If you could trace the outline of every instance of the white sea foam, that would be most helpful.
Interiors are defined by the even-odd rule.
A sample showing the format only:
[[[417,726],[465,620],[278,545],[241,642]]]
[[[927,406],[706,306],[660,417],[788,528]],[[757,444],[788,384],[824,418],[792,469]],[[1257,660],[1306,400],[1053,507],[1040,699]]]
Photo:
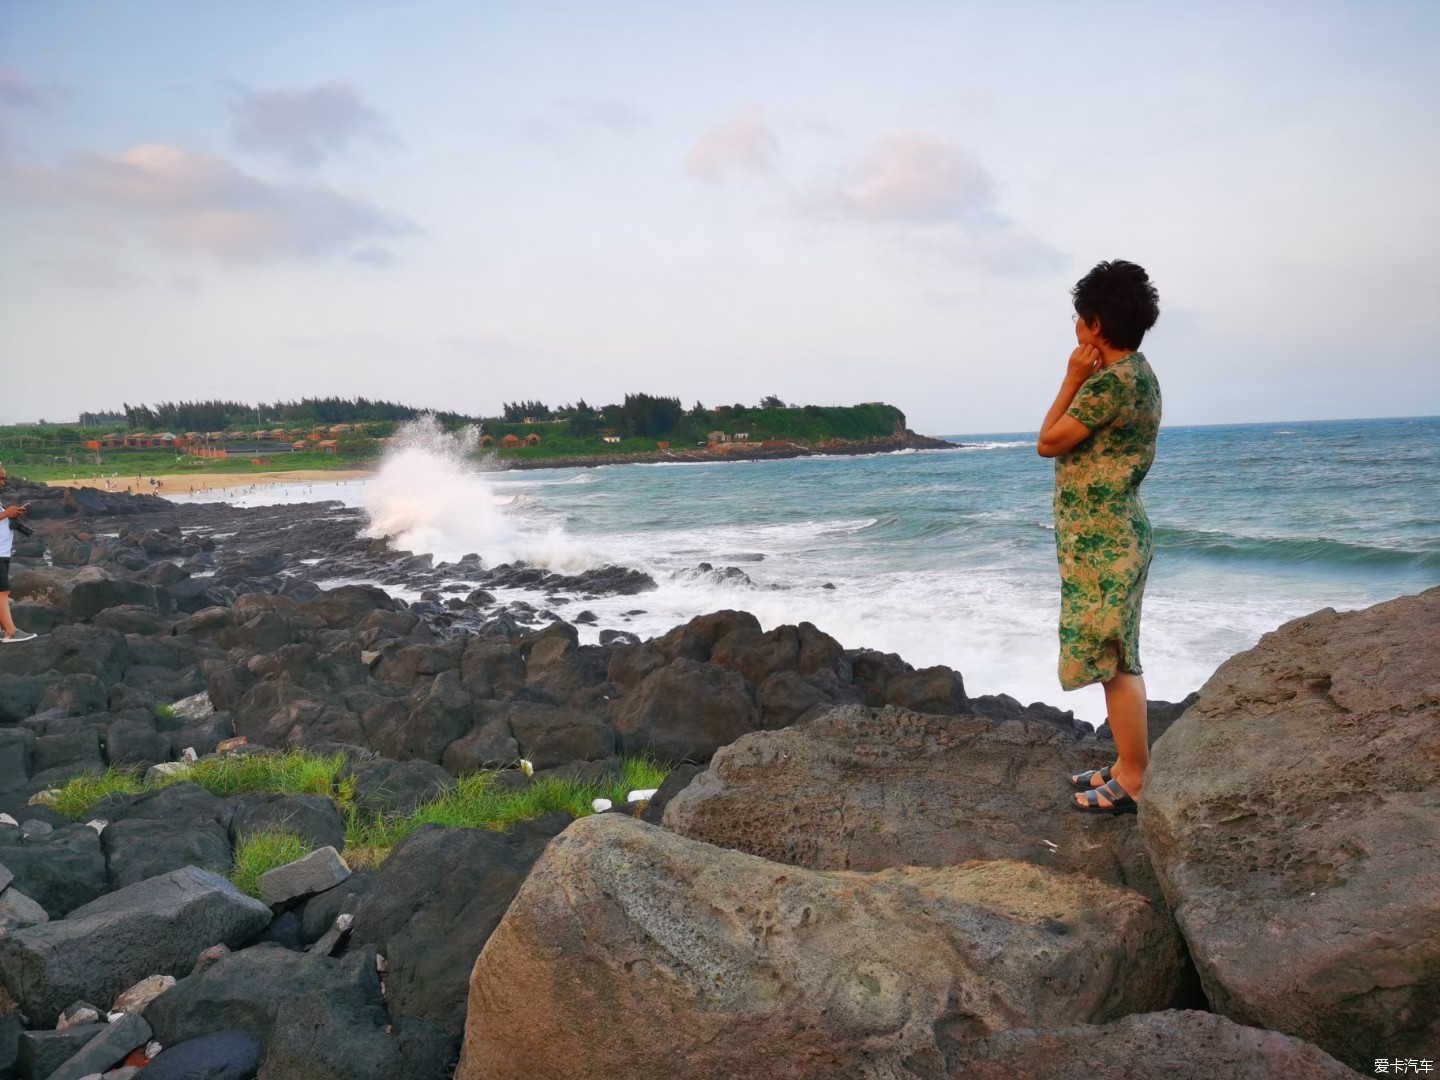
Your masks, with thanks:
[[[468,553],[479,553],[492,562],[524,561],[559,572],[574,573],[599,564],[595,554],[554,527],[538,533],[522,533],[506,510],[507,506],[519,506],[525,495],[497,496],[493,484],[494,474],[473,461],[480,433],[473,427],[447,433],[432,415],[402,425],[392,446],[386,452],[377,473],[364,484],[362,504],[369,518],[368,537],[390,537],[397,548],[432,554],[440,560],[456,560]]]

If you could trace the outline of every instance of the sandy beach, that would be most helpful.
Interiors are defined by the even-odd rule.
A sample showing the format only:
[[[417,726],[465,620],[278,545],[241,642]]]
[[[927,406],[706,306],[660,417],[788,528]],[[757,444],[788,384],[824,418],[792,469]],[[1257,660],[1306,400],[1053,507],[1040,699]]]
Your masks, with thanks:
[[[368,478],[374,474],[372,470],[354,469],[304,469],[306,470],[243,472],[173,472],[152,474],[162,485],[157,489],[151,488],[149,474],[138,481],[134,476],[104,477],[98,480],[92,475],[81,475],[72,480],[52,480],[45,482],[50,486],[103,487],[103,479],[110,479],[111,489],[141,493],[153,492],[163,495],[184,495],[203,492],[218,493],[279,484],[309,484],[338,482]]]

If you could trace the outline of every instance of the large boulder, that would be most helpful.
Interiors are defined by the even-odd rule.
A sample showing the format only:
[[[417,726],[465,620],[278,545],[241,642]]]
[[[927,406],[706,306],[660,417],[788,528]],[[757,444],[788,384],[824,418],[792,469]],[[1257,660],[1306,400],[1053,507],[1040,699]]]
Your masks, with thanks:
[[[402,842],[378,868],[357,909],[351,940],[374,945],[389,963],[387,998],[393,1012],[430,1022],[458,1040],[464,1024],[467,979],[479,953],[546,844],[570,823],[569,814],[554,812],[502,832],[425,826]]]
[[[1213,1007],[1237,1022],[1279,1030],[1314,1043],[1358,1070],[1381,1058],[1432,1056],[1440,1043],[1440,661],[1440,587],[1356,612],[1322,611],[1286,624],[1218,668],[1196,701],[1155,745],[1139,816],[1140,830]]]
[[[723,746],[760,727],[760,717],[744,678],[729,668],[680,657],[648,674],[640,685],[613,704],[612,718],[622,752],[633,754],[647,752],[667,761],[704,760]]]
[[[1182,961],[1177,950],[1163,970],[1153,959],[1172,939],[1162,917],[1136,893],[1013,861],[861,873],[808,871],[693,841],[623,815],[602,814],[578,820],[547,847],[475,964],[459,1080],[563,1075],[573,1080],[630,1075],[785,1077],[944,1075],[946,1053],[955,1043],[1019,1026],[1105,1022],[1163,1005]]]
[[[1080,1025],[1052,1030],[1012,1029],[981,1040],[956,1044],[950,1058],[950,1076],[975,1080],[1132,1080],[1143,1077],[1162,1077],[1166,1080],[1271,1080],[1278,1077],[1303,1077],[1307,1080],[1353,1080],[1360,1075],[1312,1045],[1290,1036],[1240,1025],[1213,1013],[1194,1011],[1167,1011],[1130,1016],[1107,1025]]]
[[[1105,763],[1052,725],[1030,721],[924,715],[889,707],[844,706],[797,727],[749,735],[724,748],[666,807],[664,824],[685,836],[810,869],[874,870],[908,865],[947,866],[973,859],[1015,859],[1137,890],[1161,908],[1164,900],[1132,818],[1090,817],[1067,811],[1067,774]]]
[[[34,1024],[53,1026],[61,1010],[77,999],[109,1002],[139,980],[155,974],[182,976],[190,971],[201,951],[219,942],[234,948],[249,941],[268,925],[271,913],[264,904],[241,893],[227,880],[207,871],[187,867],[107,894],[71,912],[68,917],[0,936],[0,981]]]

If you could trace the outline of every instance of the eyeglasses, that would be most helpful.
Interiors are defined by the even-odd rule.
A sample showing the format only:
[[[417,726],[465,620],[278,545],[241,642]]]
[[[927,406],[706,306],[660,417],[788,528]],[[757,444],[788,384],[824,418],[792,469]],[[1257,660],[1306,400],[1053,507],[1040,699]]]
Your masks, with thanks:
[[[1078,322],[1080,317],[1078,313],[1074,313],[1072,316],[1072,324],[1078,324]]]

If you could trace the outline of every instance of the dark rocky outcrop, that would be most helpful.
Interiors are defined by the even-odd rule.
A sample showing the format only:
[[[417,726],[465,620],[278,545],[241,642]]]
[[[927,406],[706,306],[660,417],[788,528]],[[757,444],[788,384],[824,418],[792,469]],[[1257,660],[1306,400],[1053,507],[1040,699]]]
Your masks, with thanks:
[[[426,826],[398,845],[376,871],[357,909],[351,940],[373,945],[388,961],[387,999],[393,1013],[428,1022],[458,1042],[464,1023],[466,986],[475,960],[546,844],[571,822],[568,814],[552,813],[500,833]]]
[[[259,945],[223,957],[199,973],[182,979],[147,1008],[146,1015],[162,1045],[179,1044],[223,1031],[243,1031],[261,1042],[265,1054],[264,1075],[313,1077],[322,1080],[389,1080],[401,1076],[424,1080],[437,1075],[442,1062],[407,1059],[397,1038],[386,1033],[387,1017],[373,948],[356,948],[340,959],[290,951],[277,945]]]
[[[0,978],[33,1024],[52,1026],[62,1009],[79,997],[111,1002],[120,991],[153,974],[184,975],[202,950],[220,941],[232,947],[247,943],[269,923],[270,911],[215,874],[190,867],[120,889],[72,911],[67,917],[0,936]]]

